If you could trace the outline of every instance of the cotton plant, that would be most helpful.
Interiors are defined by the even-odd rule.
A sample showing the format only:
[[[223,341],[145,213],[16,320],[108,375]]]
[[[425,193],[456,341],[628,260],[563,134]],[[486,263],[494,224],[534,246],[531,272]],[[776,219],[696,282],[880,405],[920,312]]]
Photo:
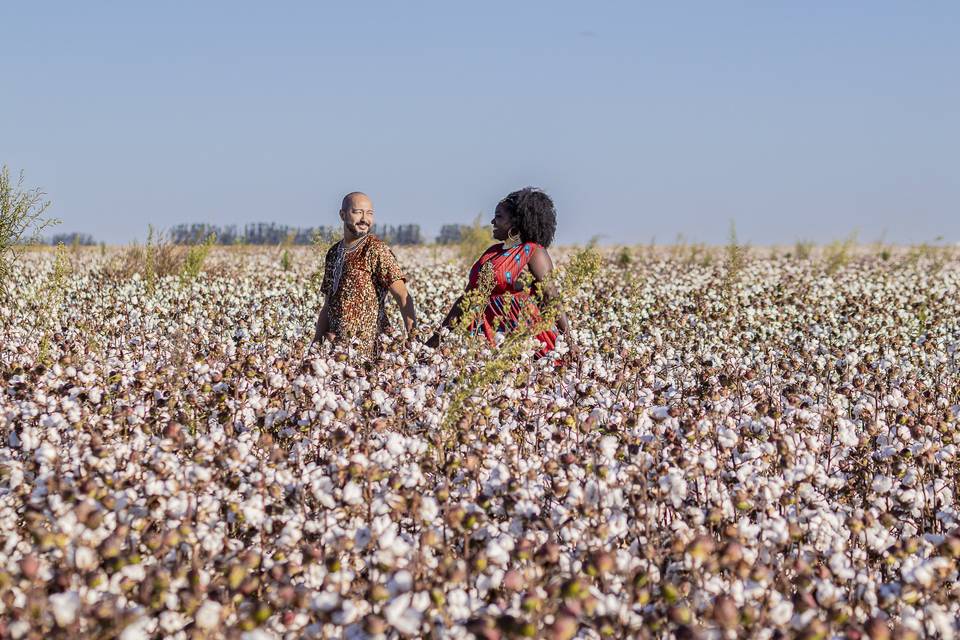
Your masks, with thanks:
[[[450,405],[468,366],[479,367],[498,352],[452,335],[440,351],[390,340],[375,361],[359,361],[345,344],[303,358],[320,300],[310,278],[318,257],[305,251],[284,271],[269,250],[212,250],[209,270],[194,279],[115,277],[109,255],[73,255],[55,333],[41,355],[38,338],[47,326],[32,315],[54,256],[26,253],[0,306],[0,523],[0,628],[12,638],[114,635],[121,638],[676,637],[955,637],[960,529],[957,499],[959,265],[949,261],[930,279],[923,262],[858,259],[836,269],[817,261],[746,257],[731,280],[722,259],[698,262],[654,252],[626,264],[610,251],[582,287],[564,293],[580,356],[573,360],[562,337],[557,358],[533,358],[534,348],[517,345],[515,359],[460,393],[454,421]],[[420,267],[423,249],[400,249],[423,324],[436,325],[465,282],[455,262]],[[561,269],[580,254],[561,250],[555,255]]]

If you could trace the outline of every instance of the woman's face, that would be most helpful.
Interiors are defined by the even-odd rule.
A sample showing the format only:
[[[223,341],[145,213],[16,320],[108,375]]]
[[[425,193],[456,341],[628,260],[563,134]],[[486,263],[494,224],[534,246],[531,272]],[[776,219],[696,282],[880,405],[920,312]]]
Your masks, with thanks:
[[[502,241],[506,240],[510,231],[514,226],[513,221],[503,204],[497,206],[494,217],[491,222],[493,229],[493,235],[494,239]]]

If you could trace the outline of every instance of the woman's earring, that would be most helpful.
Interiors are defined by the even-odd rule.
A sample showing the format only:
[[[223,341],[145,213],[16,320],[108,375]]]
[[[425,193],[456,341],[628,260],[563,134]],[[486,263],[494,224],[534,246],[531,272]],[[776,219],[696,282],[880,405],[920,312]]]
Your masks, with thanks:
[[[520,233],[511,228],[508,234],[508,236],[504,244],[506,248],[512,248],[521,245],[521,238]]]

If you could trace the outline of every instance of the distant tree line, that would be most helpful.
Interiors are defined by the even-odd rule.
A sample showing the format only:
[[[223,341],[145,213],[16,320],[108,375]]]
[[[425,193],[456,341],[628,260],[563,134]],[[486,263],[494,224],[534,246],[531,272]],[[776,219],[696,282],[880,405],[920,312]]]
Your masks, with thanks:
[[[89,234],[74,232],[70,233],[60,233],[52,235],[49,239],[49,244],[55,246],[61,244],[68,246],[92,246],[97,244],[93,237]]]
[[[341,233],[341,226],[295,227],[273,223],[254,223],[245,225],[242,230],[236,225],[219,226],[215,225],[194,223],[173,226],[168,233],[169,239],[176,244],[192,244],[203,240],[213,235],[216,243],[223,245],[238,244],[263,245],[274,245],[281,244],[304,245],[313,243],[315,238],[334,238]],[[391,225],[374,224],[371,232],[392,245],[418,245],[427,242],[418,224]],[[447,224],[442,226],[435,240],[437,244],[454,244],[460,241],[464,230],[469,225],[455,224]]]
[[[464,231],[469,226],[460,224],[448,224],[442,226],[439,234],[436,239],[436,244],[455,244],[461,241]]]
[[[276,245],[280,244],[303,245],[312,244],[316,238],[333,238],[340,234],[341,230],[340,226],[295,227],[273,223],[253,223],[245,225],[242,230],[236,225],[219,226],[215,225],[193,223],[174,226],[168,232],[169,240],[176,244],[193,244],[213,236],[217,244],[225,245],[238,244],[261,245]],[[391,244],[400,245],[416,245],[424,242],[419,225],[381,225],[375,224],[370,231]]]
[[[331,239],[341,235],[341,226],[295,227],[273,223],[253,223],[245,225],[241,229],[236,225],[223,226],[199,223],[174,225],[166,234],[170,242],[184,245],[201,243],[213,237],[213,242],[220,245],[246,244],[253,245],[310,245],[316,238]],[[371,232],[392,245],[421,245],[426,241],[418,224],[388,225],[374,224]],[[73,246],[92,246],[98,244],[91,234],[73,232],[53,234],[44,242],[53,245],[61,244]],[[470,227],[461,224],[447,224],[442,226],[435,240],[436,244],[457,244],[462,238],[464,230]]]

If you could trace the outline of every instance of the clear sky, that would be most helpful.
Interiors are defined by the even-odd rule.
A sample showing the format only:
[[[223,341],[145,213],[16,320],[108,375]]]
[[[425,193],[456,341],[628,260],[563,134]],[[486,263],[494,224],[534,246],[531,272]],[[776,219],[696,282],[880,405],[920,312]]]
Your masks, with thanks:
[[[269,221],[304,226],[335,222],[341,194],[360,189],[372,195],[380,223],[418,222],[431,234],[444,222],[466,222],[482,211],[486,221],[502,195],[526,184],[541,186],[557,201],[560,242],[582,241],[599,235],[609,242],[671,242],[681,233],[689,241],[724,242],[732,218],[741,237],[757,244],[832,240],[856,232],[862,241],[913,242],[960,239],[960,2],[724,2],[682,3],[446,0],[434,2],[8,2],[0,10],[0,162],[48,192],[63,231],[84,231],[110,243],[144,239],[148,222],[163,228],[181,222],[238,223]]]

